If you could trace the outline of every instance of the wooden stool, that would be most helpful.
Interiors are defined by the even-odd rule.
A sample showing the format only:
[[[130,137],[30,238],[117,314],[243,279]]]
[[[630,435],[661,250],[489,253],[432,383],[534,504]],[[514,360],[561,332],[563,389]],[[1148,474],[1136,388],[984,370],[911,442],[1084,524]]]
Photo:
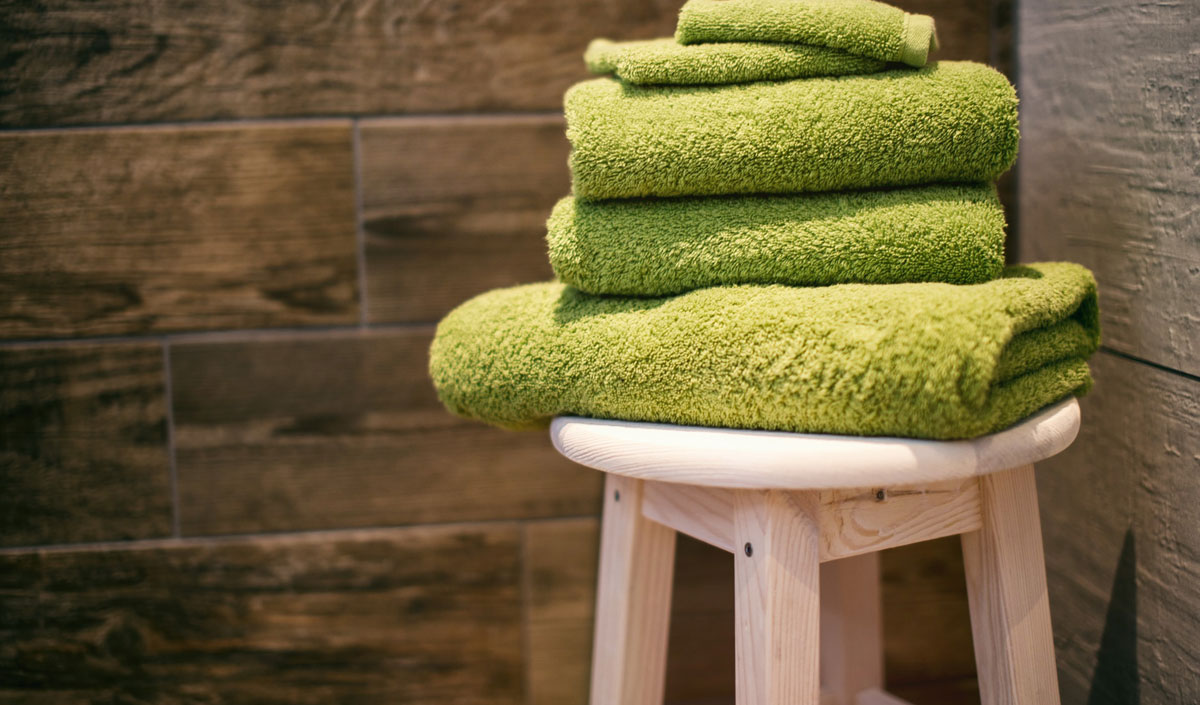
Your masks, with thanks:
[[[877,554],[879,550],[961,533],[981,696],[984,705],[1049,705],[1059,703],[1033,463],[1062,451],[1076,438],[1080,419],[1078,403],[1072,398],[1048,408],[1010,429],[974,440],[949,442],[720,429],[559,417],[550,430],[555,447],[570,460],[607,472],[592,666],[591,705],[660,705],[663,697],[676,530],[731,552],[735,555],[736,683],[738,705],[883,705],[903,702],[883,691],[881,611]]]

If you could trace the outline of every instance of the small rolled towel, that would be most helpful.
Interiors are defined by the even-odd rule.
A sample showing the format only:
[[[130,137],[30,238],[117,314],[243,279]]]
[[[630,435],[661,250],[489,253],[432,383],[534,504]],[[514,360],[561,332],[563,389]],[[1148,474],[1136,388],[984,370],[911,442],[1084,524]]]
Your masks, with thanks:
[[[556,205],[546,225],[550,261],[559,280],[588,293],[647,296],[673,294],[708,286],[732,284],[827,285],[841,283],[889,283],[935,281],[968,284],[998,278],[1004,266],[1005,217],[995,190],[990,184],[942,185],[886,190],[771,196],[747,196],[583,201],[567,196]]]
[[[884,69],[884,62],[854,55],[835,49],[795,44],[750,43],[738,42],[684,46],[670,38],[620,42],[603,39],[592,40],[585,54],[585,62],[591,72],[600,74],[613,73],[625,81],[636,84],[680,84],[684,85],[741,83],[754,81],[872,73]]]
[[[1015,91],[1003,76],[985,65],[968,62],[940,62],[919,70],[901,69],[873,74],[719,86],[651,87],[629,85],[608,77],[578,83],[565,94],[567,133],[573,147],[570,158],[575,196],[589,199],[755,193],[790,193],[948,182],[995,181],[1015,160],[1019,138]]]
[[[789,42],[840,49],[857,55],[919,67],[926,65],[930,50],[937,48],[934,20],[929,16],[909,14],[893,6],[871,0],[688,0],[680,10],[675,39],[681,44],[736,41]]]
[[[1000,280],[965,286],[935,283],[880,285],[847,284],[828,287],[745,286],[713,287],[665,298],[595,297],[556,282],[501,289],[476,297],[451,312],[439,325],[431,350],[430,371],[442,402],[454,413],[508,428],[537,428],[559,414],[722,427],[946,439],[968,438],[999,430],[1068,395],[1084,393],[1092,384],[1086,360],[1100,343],[1095,283],[1090,272],[1075,264],[1052,263],[1010,268]]]

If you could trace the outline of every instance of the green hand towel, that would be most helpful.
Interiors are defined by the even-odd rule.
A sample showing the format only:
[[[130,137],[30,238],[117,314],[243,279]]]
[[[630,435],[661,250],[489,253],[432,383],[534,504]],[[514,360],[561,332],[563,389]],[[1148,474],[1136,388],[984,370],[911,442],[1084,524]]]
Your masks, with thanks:
[[[839,50],[795,44],[746,43],[739,42],[682,46],[670,38],[637,41],[613,42],[606,39],[597,39],[591,42],[585,54],[585,61],[590,71],[600,74],[613,73],[625,81],[636,84],[724,84],[811,77],[870,73],[882,70],[884,62],[847,53]]]
[[[925,65],[930,51],[937,48],[934,20],[930,16],[909,14],[893,6],[870,0],[689,0],[680,11],[675,39],[682,44],[734,41],[791,42],[841,49],[853,54],[920,67]]]
[[[430,371],[441,399],[452,412],[507,428],[539,427],[561,414],[710,426],[948,439],[973,437],[1005,428],[1052,402],[1087,391],[1091,382],[1086,359],[1098,346],[1099,328],[1094,278],[1085,268],[1065,262],[1010,268],[1004,278],[967,287],[946,284],[840,285],[828,287],[743,286],[700,289],[677,297],[640,299],[590,296],[560,283],[542,283],[492,291],[462,304],[440,323],[431,350]]]
[[[1004,265],[1005,220],[1002,206],[991,184],[974,185],[913,187],[904,189],[777,196],[749,196],[583,201],[567,196],[556,205],[547,224],[550,261],[559,279],[587,293],[650,296],[673,294],[708,286],[731,284],[830,285],[840,283],[889,283],[934,281],[969,284],[998,278]]]
[[[752,193],[788,193],[946,182],[993,181],[1014,162],[1019,140],[1015,90],[1002,75],[985,65],[967,62],[940,62],[920,70],[902,69],[873,74],[707,87],[649,87],[629,85],[608,77],[578,83],[566,93],[567,134],[573,147],[570,159],[575,195],[588,199]]]

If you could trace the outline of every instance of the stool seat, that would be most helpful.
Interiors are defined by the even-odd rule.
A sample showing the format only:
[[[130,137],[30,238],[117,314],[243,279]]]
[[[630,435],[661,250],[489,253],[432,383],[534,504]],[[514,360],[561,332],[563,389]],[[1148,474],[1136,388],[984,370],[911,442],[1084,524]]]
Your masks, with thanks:
[[[750,489],[826,489],[937,482],[980,476],[1040,461],[1066,449],[1074,441],[1080,426],[1079,402],[1073,397],[1046,408],[1008,429],[971,440],[947,441],[727,429],[563,416],[552,420],[551,437],[555,448],[566,457],[588,467],[627,477],[701,486]]]

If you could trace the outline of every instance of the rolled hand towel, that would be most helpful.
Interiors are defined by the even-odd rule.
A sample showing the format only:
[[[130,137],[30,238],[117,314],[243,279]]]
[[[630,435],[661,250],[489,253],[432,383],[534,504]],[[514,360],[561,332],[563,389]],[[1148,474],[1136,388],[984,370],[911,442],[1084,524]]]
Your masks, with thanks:
[[[1016,92],[1003,76],[987,66],[969,62],[940,62],[920,70],[902,69],[873,74],[719,86],[653,87],[629,85],[608,77],[578,83],[565,94],[567,133],[573,147],[570,158],[575,196],[589,199],[755,193],[789,193],[947,182],[993,181],[1014,162],[1019,141]]]
[[[754,81],[870,73],[882,70],[885,62],[833,49],[795,44],[748,43],[738,42],[684,46],[670,38],[620,42],[603,39],[592,40],[585,54],[585,62],[591,72],[600,74],[613,73],[625,81],[636,84],[728,84]]]
[[[947,439],[973,437],[1002,429],[1067,395],[1084,393],[1092,384],[1085,359],[1098,347],[1099,331],[1095,283],[1091,273],[1076,264],[1054,263],[1010,268],[1000,280],[965,286],[935,283],[880,285],[848,284],[828,287],[740,286],[706,288],[667,298],[595,297],[556,282],[501,289],[476,297],[451,312],[439,325],[431,350],[430,371],[441,400],[452,412],[507,428],[542,427],[554,416],[567,414],[606,418],[723,427]]]
[[[587,201],[566,197],[556,205],[547,224],[550,262],[560,280],[588,293],[646,296],[673,294],[708,286],[735,284],[827,285],[841,283],[892,283],[932,281],[975,284],[999,277],[1004,265],[1005,217],[994,188],[990,184],[920,186],[902,189],[773,196],[747,196]]]
[[[930,50],[937,48],[934,20],[929,16],[909,14],[893,6],[871,0],[688,0],[680,11],[676,34],[677,42],[683,44],[736,41],[791,42],[840,49],[857,55],[919,67],[926,65]]]

